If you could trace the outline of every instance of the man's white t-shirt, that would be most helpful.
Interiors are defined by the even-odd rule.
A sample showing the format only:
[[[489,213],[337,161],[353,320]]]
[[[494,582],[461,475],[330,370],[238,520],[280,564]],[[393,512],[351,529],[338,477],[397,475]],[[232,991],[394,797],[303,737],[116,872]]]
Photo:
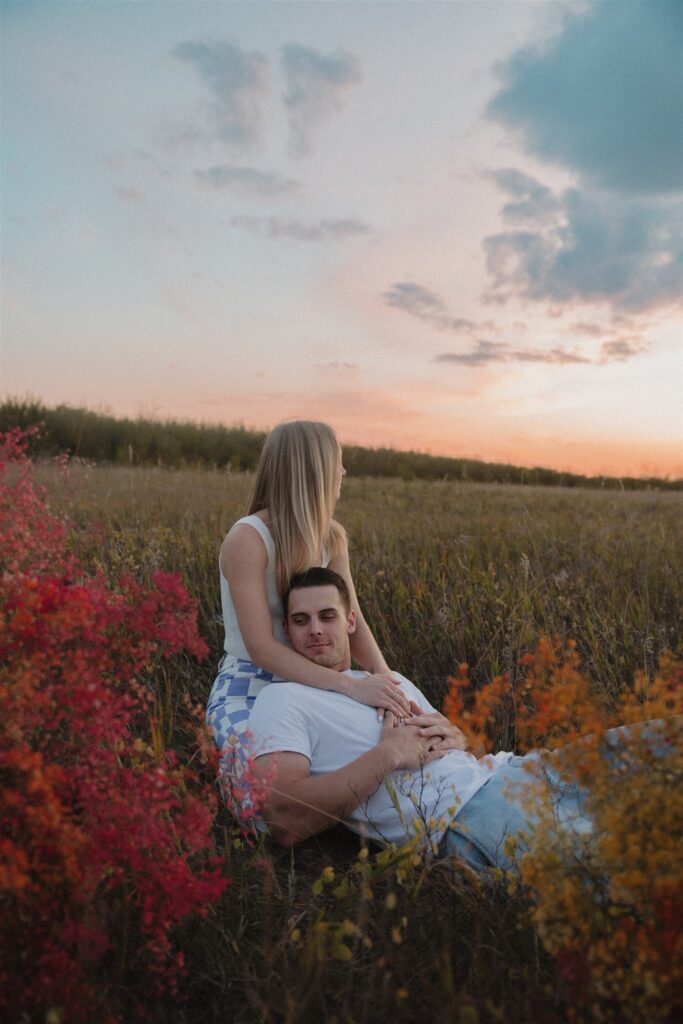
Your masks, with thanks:
[[[309,760],[311,776],[322,776],[341,768],[363,755],[378,743],[382,726],[377,717],[377,710],[338,693],[290,682],[278,682],[266,686],[258,695],[248,721],[254,757],[284,751],[300,753]],[[370,798],[357,807],[343,823],[351,829],[378,841],[403,845],[419,833],[429,839],[434,849],[455,816],[497,769],[507,762],[512,755],[504,752],[480,760],[463,751],[450,751],[418,771],[403,770],[392,773]],[[399,675],[403,691],[427,713],[435,710],[413,683]],[[348,671],[349,676],[361,677],[364,673]]]

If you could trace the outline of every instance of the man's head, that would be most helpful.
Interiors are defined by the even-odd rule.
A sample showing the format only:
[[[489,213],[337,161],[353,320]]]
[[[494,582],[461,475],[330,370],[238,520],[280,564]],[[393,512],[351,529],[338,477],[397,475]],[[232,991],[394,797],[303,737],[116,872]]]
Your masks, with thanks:
[[[341,671],[351,667],[349,635],[355,631],[355,613],[351,608],[350,595],[344,579],[332,570],[321,567],[314,567],[293,577],[283,600],[285,616],[285,627],[293,649],[316,664]]]

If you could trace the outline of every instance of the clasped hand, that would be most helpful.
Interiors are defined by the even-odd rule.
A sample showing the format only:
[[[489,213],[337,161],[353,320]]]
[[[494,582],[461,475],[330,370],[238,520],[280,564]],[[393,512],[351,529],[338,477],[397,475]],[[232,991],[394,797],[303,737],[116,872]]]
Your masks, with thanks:
[[[424,712],[414,701],[410,700],[401,688],[398,680],[391,676],[369,673],[353,682],[353,697],[360,702],[377,708],[380,720],[390,713],[394,716],[392,722],[392,727],[405,724],[417,730],[419,737],[427,743],[426,750],[430,755],[430,760],[443,755],[450,750],[467,750],[468,744],[465,735],[443,715],[437,712]]]
[[[392,712],[386,711],[380,741],[392,749],[396,760],[396,769],[416,770],[441,757],[451,749],[466,750],[467,742],[461,731],[442,715],[437,712],[423,713],[417,705],[410,701],[412,718],[398,718]]]
[[[438,751],[440,755],[450,750],[466,750],[469,744],[466,737],[462,731],[443,715],[437,712],[424,713],[414,701],[410,701],[411,717],[406,724],[417,728],[420,736],[430,742],[430,751],[434,752]]]

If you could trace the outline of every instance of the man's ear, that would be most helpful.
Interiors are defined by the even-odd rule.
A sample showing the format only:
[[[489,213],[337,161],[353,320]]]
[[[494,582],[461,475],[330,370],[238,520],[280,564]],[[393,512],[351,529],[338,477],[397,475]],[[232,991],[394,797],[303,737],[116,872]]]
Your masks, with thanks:
[[[356,629],[356,615],[354,610],[350,610],[348,614],[347,621],[347,632],[350,634],[354,633]]]

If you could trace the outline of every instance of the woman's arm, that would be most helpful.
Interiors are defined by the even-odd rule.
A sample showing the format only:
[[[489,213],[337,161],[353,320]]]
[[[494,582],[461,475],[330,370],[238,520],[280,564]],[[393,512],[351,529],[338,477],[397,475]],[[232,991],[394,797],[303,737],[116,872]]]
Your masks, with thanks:
[[[351,652],[354,659],[368,672],[391,676],[391,672],[370,629],[361,612],[355,590],[350,568],[348,549],[345,541],[344,546],[329,563],[329,568],[336,572],[343,577],[347,585],[351,599],[352,608],[355,612],[356,620],[356,629],[350,638]]]
[[[342,693],[370,706],[391,710],[400,717],[409,714],[408,698],[386,676],[374,674],[360,680],[351,678],[335,670],[319,666],[278,641],[273,636],[271,615],[266,593],[265,583],[268,555],[262,539],[255,529],[247,524],[240,524],[231,531],[222,546],[220,557],[221,570],[228,581],[240,631],[251,660],[262,669],[298,683]]]

